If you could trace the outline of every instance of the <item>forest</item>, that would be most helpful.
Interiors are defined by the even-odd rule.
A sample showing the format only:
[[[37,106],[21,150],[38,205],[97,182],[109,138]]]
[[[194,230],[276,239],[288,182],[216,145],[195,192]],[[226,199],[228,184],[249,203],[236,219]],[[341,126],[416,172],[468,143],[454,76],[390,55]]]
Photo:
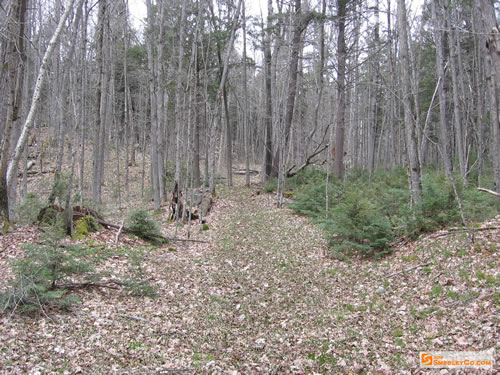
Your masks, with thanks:
[[[485,368],[498,371],[498,315],[500,303],[500,43],[500,4],[489,0],[0,0],[0,271],[0,373],[86,373],[377,374],[444,373],[423,364],[418,352],[460,351],[476,352],[492,362]]]

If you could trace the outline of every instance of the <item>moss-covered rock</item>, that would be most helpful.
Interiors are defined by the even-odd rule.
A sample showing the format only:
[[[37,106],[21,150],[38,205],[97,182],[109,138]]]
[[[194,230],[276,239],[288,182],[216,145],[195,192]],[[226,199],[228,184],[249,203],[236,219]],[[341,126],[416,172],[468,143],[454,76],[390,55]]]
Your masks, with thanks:
[[[76,239],[82,239],[88,236],[89,233],[93,232],[97,232],[99,229],[99,225],[93,216],[85,216],[75,222],[75,226],[74,237]]]

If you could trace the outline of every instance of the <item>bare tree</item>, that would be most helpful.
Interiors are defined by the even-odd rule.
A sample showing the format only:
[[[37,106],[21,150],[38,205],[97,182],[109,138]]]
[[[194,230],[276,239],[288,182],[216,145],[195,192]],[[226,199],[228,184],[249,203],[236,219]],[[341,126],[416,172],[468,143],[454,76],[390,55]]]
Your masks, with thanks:
[[[493,0],[476,0],[476,4],[479,9],[481,15],[484,23],[483,29],[486,36],[486,47],[487,51],[486,66],[488,78],[489,102],[489,106],[492,135],[492,162],[494,170],[494,174],[495,190],[500,191],[500,130],[499,105],[498,92],[500,92],[500,84],[499,80],[500,74],[500,29],[497,21],[493,4]]]
[[[398,25],[401,67],[403,79],[402,80],[402,88],[404,117],[406,138],[406,146],[409,172],[410,190],[412,202],[415,206],[419,204],[422,192],[421,175],[416,135],[411,106],[411,85],[410,80],[408,42],[407,20],[405,0],[398,0],[397,5]]]
[[[105,126],[106,122],[105,115],[107,91],[107,86],[105,70],[104,47],[105,21],[107,4],[107,0],[100,0],[99,5],[97,30],[96,51],[97,74],[96,93],[96,125],[94,129],[93,162],[93,170],[92,200],[97,203],[101,203],[102,174],[102,170],[104,166],[104,146],[103,142],[105,135]]]
[[[273,137],[273,116],[272,93],[272,60],[271,47],[272,25],[272,17],[273,11],[272,0],[268,0],[268,14],[267,18],[266,29],[264,29],[264,24],[262,24],[262,33],[264,57],[265,93],[265,113],[264,117],[265,129],[264,157],[263,180],[266,181],[271,176],[273,163],[273,147],[272,143]]]
[[[344,168],[344,150],[345,128],[346,100],[346,67],[347,55],[345,34],[347,11],[348,0],[337,0],[337,25],[338,29],[337,42],[337,117],[335,137],[335,148],[334,175],[339,179],[343,178]]]
[[[56,45],[58,44],[59,37],[67,19],[73,9],[74,1],[76,0],[70,0],[65,11],[61,17],[54,33],[49,43],[42,60],[38,73],[34,89],[30,108],[22,128],[21,133],[14,148],[10,163],[7,168],[6,184],[3,186],[7,186],[12,179],[14,174],[17,169],[17,165],[22,155],[24,147],[28,139],[29,134],[33,126],[34,121],[34,117],[36,113],[41,95],[42,89],[45,79],[49,61]],[[5,198],[4,193],[7,194],[7,190],[0,190],[0,202],[4,202]],[[5,179],[5,174],[4,172],[0,174],[0,179]],[[7,201],[7,212],[0,212],[3,214],[8,213],[8,198]],[[79,7],[83,1],[84,0],[79,0]],[[1,210],[5,209],[2,205]],[[2,156],[4,150],[2,147]]]
[[[7,28],[8,32],[7,55],[8,87],[7,116],[2,137],[0,167],[0,215],[4,220],[8,220],[10,215],[9,210],[9,183],[7,171],[11,147],[11,139],[13,135],[13,128],[18,119],[22,96],[21,94],[24,78],[24,30],[26,7],[26,0],[20,0],[12,2],[8,17],[8,24]]]

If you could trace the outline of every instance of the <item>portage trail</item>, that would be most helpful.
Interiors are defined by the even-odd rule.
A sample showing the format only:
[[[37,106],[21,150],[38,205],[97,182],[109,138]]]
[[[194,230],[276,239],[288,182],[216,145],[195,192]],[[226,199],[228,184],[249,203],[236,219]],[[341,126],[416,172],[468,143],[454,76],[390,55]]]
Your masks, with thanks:
[[[297,215],[287,208],[277,209],[272,194],[256,194],[254,188],[237,187],[219,187],[217,199],[207,220],[209,229],[204,231],[193,230],[195,237],[210,243],[184,243],[145,249],[142,273],[159,294],[155,298],[135,297],[109,289],[94,289],[81,291],[82,304],[69,313],[55,313],[35,319],[15,315],[0,332],[5,347],[0,352],[0,373],[47,373],[138,374],[153,373],[176,374],[411,374],[419,372],[418,352],[425,350],[480,350],[498,345],[498,309],[493,294],[498,288],[494,275],[490,285],[486,276],[477,283],[471,273],[462,280],[458,270],[476,270],[485,263],[491,266],[487,271],[491,274],[499,270],[496,252],[488,250],[489,243],[498,243],[498,233],[483,240],[484,247],[476,251],[464,252],[457,261],[443,250],[452,241],[459,243],[462,239],[448,236],[399,249],[395,254],[378,261],[359,259],[340,261],[330,257],[324,233],[308,219]],[[109,267],[118,267],[125,262],[118,254]],[[451,283],[456,297],[444,294]]]

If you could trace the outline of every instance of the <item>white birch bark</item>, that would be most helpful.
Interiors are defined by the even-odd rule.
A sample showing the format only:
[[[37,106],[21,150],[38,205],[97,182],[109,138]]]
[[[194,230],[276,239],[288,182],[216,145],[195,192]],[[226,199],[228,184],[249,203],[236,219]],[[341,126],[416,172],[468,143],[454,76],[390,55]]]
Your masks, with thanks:
[[[56,46],[59,40],[59,37],[67,19],[71,12],[72,12],[75,0],[70,0],[62,16],[45,52],[36,81],[31,104],[27,117],[22,128],[21,134],[16,144],[11,160],[7,169],[7,185],[12,179],[17,165],[21,157],[24,146],[28,139],[29,135],[34,123],[34,119],[39,103],[49,61]],[[81,6],[83,0],[79,0],[78,6]]]

